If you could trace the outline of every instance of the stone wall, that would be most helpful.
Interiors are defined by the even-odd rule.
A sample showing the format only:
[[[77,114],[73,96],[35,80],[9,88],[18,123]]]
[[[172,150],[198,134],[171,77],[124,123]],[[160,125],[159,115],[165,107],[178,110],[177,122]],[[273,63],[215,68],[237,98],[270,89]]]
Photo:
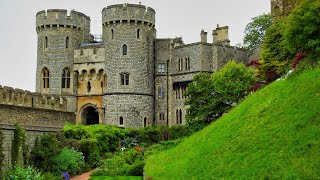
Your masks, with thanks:
[[[67,122],[71,123],[75,123],[75,114],[70,112],[57,111],[53,110],[44,109],[29,107],[18,106],[14,105],[0,104],[0,129],[4,136],[4,150],[5,158],[4,163],[5,167],[9,167],[11,163],[11,149],[13,136],[14,126],[16,123],[22,126],[26,131],[27,139],[26,137],[26,142],[29,147],[33,147],[35,139],[39,136],[45,133],[56,132],[63,128],[64,124]]]

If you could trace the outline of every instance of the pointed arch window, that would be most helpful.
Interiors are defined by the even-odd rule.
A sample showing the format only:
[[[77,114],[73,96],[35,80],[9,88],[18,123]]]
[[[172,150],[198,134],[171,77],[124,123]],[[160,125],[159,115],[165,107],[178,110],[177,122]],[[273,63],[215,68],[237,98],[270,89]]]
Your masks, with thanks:
[[[68,88],[66,89],[70,88],[70,83],[71,79],[70,74],[70,70],[68,68],[64,68],[66,69],[63,69],[62,74],[62,79],[61,83],[62,82],[61,86],[63,89]]]
[[[124,125],[124,120],[122,116],[119,118],[119,125],[122,126]]]
[[[128,51],[128,48],[126,44],[124,44],[122,48],[123,52],[123,55],[127,55]]]
[[[69,36],[67,36],[65,42],[65,48],[69,48]]]
[[[43,68],[42,73],[42,88],[44,89],[48,89],[49,87],[49,70],[47,68]]]

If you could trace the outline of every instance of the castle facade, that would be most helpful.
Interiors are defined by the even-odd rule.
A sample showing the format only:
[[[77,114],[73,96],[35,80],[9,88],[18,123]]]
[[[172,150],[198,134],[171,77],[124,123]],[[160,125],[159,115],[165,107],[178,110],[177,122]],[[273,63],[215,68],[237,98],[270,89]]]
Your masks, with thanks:
[[[184,104],[186,87],[197,73],[204,72],[212,73],[225,65],[229,60],[233,59],[239,62],[245,62],[249,59],[245,50],[231,46],[228,37],[228,27],[218,27],[212,31],[213,39],[208,41],[207,34],[203,29],[200,33],[199,42],[184,44],[182,38],[176,38],[158,39],[156,33],[156,13],[154,9],[138,4],[119,4],[106,7],[102,11],[102,36],[97,38],[90,34],[90,17],[82,13],[72,10],[69,14],[67,10],[53,9],[38,12],[36,16],[36,30],[38,35],[36,81],[36,91],[43,95],[57,95],[67,99],[67,111],[76,113],[76,123],[91,124],[108,124],[125,127],[145,127],[151,125],[167,125],[184,124],[187,108]]]

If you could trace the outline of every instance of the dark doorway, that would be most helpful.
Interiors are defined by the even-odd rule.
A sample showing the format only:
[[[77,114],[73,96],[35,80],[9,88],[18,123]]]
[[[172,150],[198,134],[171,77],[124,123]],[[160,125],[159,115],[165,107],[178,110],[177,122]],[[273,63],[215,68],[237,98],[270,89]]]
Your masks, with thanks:
[[[99,124],[99,116],[98,109],[91,106],[86,107],[83,111],[82,115],[83,119],[83,123],[87,125]]]

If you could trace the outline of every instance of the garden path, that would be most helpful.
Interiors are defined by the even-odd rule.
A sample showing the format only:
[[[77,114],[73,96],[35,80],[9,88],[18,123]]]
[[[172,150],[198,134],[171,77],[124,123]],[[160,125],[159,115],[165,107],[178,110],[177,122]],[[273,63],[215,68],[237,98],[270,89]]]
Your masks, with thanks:
[[[85,173],[71,178],[70,180],[88,180],[90,178],[92,171],[88,172]]]

